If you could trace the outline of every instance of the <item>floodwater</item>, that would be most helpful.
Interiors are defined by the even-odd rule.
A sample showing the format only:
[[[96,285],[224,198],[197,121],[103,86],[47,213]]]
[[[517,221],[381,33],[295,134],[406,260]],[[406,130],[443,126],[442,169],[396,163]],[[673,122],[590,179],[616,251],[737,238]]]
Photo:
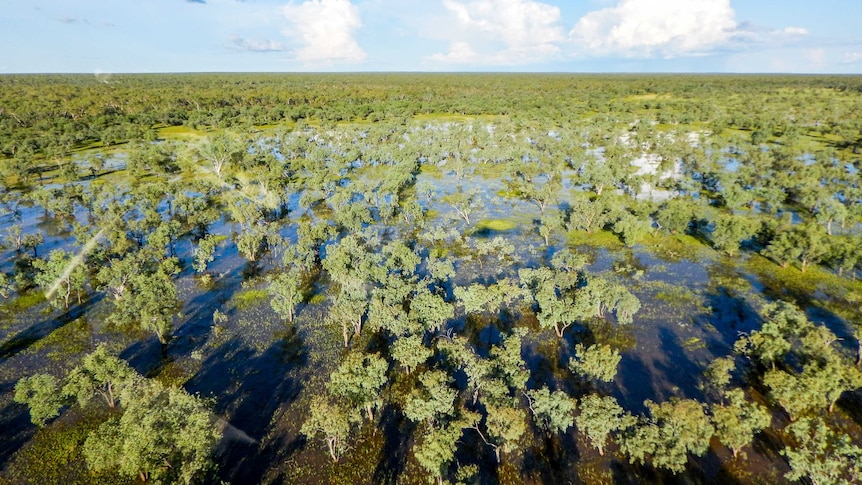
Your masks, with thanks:
[[[29,424],[26,408],[10,400],[16,380],[34,372],[62,373],[99,341],[109,341],[124,349],[120,355],[145,376],[174,376],[189,391],[213,400],[213,412],[227,424],[225,438],[219,449],[220,477],[234,483],[289,482],[288,477],[311,482],[326,481],[325,476],[302,471],[302,465],[332,470],[298,433],[310,394],[318,392],[341,355],[339,330],[323,326],[327,301],[301,304],[295,325],[287,325],[270,309],[267,298],[242,298],[266,286],[260,279],[249,279],[248,275],[264,275],[281,264],[264,255],[257,263],[244,260],[231,240],[238,227],[224,218],[211,226],[209,232],[229,237],[219,248],[209,270],[214,276],[212,285],[204,286],[190,267],[193,243],[188,235],[176,242],[177,257],[186,265],[176,279],[184,308],[176,323],[174,337],[163,352],[153,334],[107,328],[100,321],[109,306],[97,296],[65,312],[51,310],[43,303],[14,314],[6,310],[0,316],[0,471],[8,465],[14,453],[32,438],[36,428]],[[565,335],[568,350],[557,353],[544,351],[554,332],[531,335],[525,342],[524,356],[536,382],[538,378],[560,379],[546,369],[564,368],[575,342],[607,340],[623,348],[616,381],[599,389],[616,397],[630,412],[644,413],[644,400],[663,401],[673,397],[705,399],[701,374],[711,360],[728,354],[738,335],[759,327],[756,309],[766,300],[761,283],[706,248],[686,256],[658,254],[652,248],[639,245],[612,251],[601,248],[569,248],[590,256],[589,272],[623,282],[641,301],[642,307],[629,327],[577,325]],[[510,265],[458,263],[457,285],[517,275],[518,268],[539,266],[567,245],[562,234],[555,234],[548,248],[533,226],[540,215],[537,205],[497,195],[505,187],[500,180],[479,175],[459,178],[442,166],[434,175],[420,174],[416,182],[430,184],[437,194],[419,202],[436,215],[428,224],[456,227],[468,241],[501,237],[514,248],[514,262]],[[582,443],[572,428],[563,439],[564,450],[539,458],[546,450],[537,444],[526,452],[534,471],[524,481],[547,477],[586,482],[574,460],[580,460],[623,483],[646,477],[662,481],[719,482],[728,476],[715,452],[693,461],[692,471],[675,478],[622,464],[610,456],[602,458]],[[46,239],[37,249],[41,257],[56,249],[76,250],[74,239],[61,223],[49,217],[36,205],[22,205],[17,220],[8,214],[0,217],[0,233],[17,223],[25,234],[42,231]],[[410,470],[404,447],[411,445],[393,438],[416,428],[390,411],[384,411],[384,437],[368,438],[367,443],[380,443],[389,457],[381,457],[375,478],[363,477],[364,481],[389,482],[387,477]],[[473,233],[442,199],[457,189],[476,192],[481,206],[471,217],[471,227],[479,220],[504,220],[513,223],[513,229]],[[749,451],[749,463],[765,470],[748,472],[755,479],[782,477],[787,465],[763,445]],[[813,320],[838,328],[844,323],[815,308],[808,312]],[[11,273],[16,255],[14,248],[0,252],[0,270]],[[279,233],[289,241],[296,240],[296,226],[285,218]],[[493,465],[486,460],[479,463],[484,482],[494,482]],[[297,194],[292,194],[289,209],[293,218],[301,214]],[[314,286],[319,294],[326,295],[327,281],[321,280]],[[213,321],[216,309],[228,317],[224,322]],[[87,216],[80,207],[74,216],[83,224]],[[734,289],[722,285],[729,278],[739,283]],[[422,478],[402,476],[397,481],[414,482]],[[495,333],[493,323],[478,332]],[[464,436],[465,448],[476,438]],[[628,270],[614,271],[622,262]]]

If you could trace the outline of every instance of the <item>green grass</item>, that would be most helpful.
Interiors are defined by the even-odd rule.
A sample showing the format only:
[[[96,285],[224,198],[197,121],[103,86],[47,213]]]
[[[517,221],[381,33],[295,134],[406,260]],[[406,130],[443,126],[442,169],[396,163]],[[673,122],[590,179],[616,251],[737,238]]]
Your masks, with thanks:
[[[0,310],[5,313],[16,314],[25,311],[46,301],[44,294],[43,292],[34,290],[20,295],[4,305],[0,306]]]
[[[611,232],[601,230],[596,232],[576,231],[569,231],[566,235],[568,243],[573,246],[586,246],[600,248],[605,248],[609,250],[618,250],[623,249],[624,245],[616,235]]]
[[[805,272],[790,264],[785,268],[760,255],[754,255],[743,264],[744,269],[753,273],[764,283],[766,292],[774,297],[794,300],[801,305],[816,303],[850,321],[859,321],[859,309],[862,304],[862,281],[855,281],[838,276],[819,266],[809,266]],[[816,293],[822,293],[827,298],[815,298]]]
[[[657,256],[668,261],[677,262],[683,259],[688,259],[694,261],[700,261],[706,256],[715,253],[711,249],[707,248],[701,241],[694,237],[684,234],[677,234],[673,235],[660,231],[656,231],[647,235],[641,240],[639,244]]]
[[[232,300],[238,310],[247,310],[263,304],[269,298],[266,290],[260,289],[252,289],[248,290],[242,291],[234,295]]]
[[[519,224],[509,219],[482,219],[475,224],[474,228],[476,233],[501,232],[508,232],[517,228]]]
[[[172,126],[157,129],[158,137],[167,139],[174,138],[183,138],[207,136],[207,132],[203,131],[197,130],[189,126],[184,125]]]

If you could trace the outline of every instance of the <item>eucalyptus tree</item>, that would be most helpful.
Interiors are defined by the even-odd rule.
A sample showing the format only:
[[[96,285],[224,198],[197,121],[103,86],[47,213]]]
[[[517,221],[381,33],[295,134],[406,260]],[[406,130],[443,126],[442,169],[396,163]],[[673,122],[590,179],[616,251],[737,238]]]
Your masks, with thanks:
[[[637,419],[624,410],[612,396],[602,396],[592,393],[582,397],[578,407],[579,412],[575,419],[578,430],[586,437],[589,443],[599,451],[600,455],[604,455],[604,450],[613,433],[621,433],[637,424]]]
[[[539,324],[544,328],[553,328],[558,337],[562,338],[564,331],[573,324],[587,317],[576,304],[574,298],[574,289],[578,282],[578,277],[572,278],[569,273],[549,268],[543,267],[536,269],[527,268],[519,270],[519,277],[522,285],[528,289],[538,308],[536,315]]]
[[[743,242],[753,237],[758,227],[757,221],[745,216],[721,213],[714,218],[714,227],[712,231],[709,235],[709,238],[716,249],[726,252],[728,256],[733,257],[735,253]]]
[[[469,190],[465,192],[460,185],[455,192],[442,197],[442,201],[451,207],[455,212],[459,218],[464,220],[467,225],[471,225],[471,216],[476,212],[482,209],[483,205],[481,200],[476,190]]]
[[[715,427],[715,435],[720,442],[730,448],[734,457],[738,457],[741,450],[752,442],[754,435],[771,425],[772,417],[771,412],[764,406],[747,400],[743,389],[732,389],[725,392],[723,396],[725,403],[712,405],[710,409],[712,416],[712,422]]]
[[[789,461],[791,471],[784,475],[789,480],[809,479],[814,485],[837,484],[849,484],[857,482],[862,475],[862,448],[854,444],[849,436],[843,432],[831,430],[821,418],[802,418],[797,422],[790,424],[787,429],[796,441],[796,445],[787,447],[781,452]]]
[[[333,462],[338,462],[344,455],[350,447],[351,429],[350,413],[343,404],[331,402],[325,395],[315,395],[308,407],[309,413],[300,430],[300,434],[310,438],[321,436],[327,447],[328,452]]]
[[[554,434],[565,433],[574,423],[574,411],[578,402],[563,391],[558,390],[551,392],[546,386],[536,390],[530,390],[525,393],[530,411],[537,426],[549,436]]]
[[[290,270],[285,272],[281,272],[271,277],[269,286],[267,288],[270,298],[270,304],[272,308],[278,315],[289,323],[293,322],[296,312],[297,305],[303,301],[304,297],[302,289],[302,281],[299,274],[294,270]]]
[[[612,382],[617,372],[617,368],[621,358],[619,352],[609,346],[601,344],[597,344],[587,347],[580,343],[575,346],[575,355],[569,362],[569,369],[574,373],[588,380],[594,380],[608,382]]]
[[[621,447],[634,462],[645,462],[649,456],[653,465],[658,468],[665,468],[675,473],[683,472],[690,453],[696,456],[704,454],[708,450],[710,440],[714,433],[714,429],[702,403],[693,400],[673,398],[669,401],[659,404],[646,400],[645,404],[649,412],[649,417],[642,417],[637,425],[629,429],[623,437]]]
[[[110,418],[87,436],[82,449],[88,467],[96,471],[115,470],[119,474],[128,478],[137,477],[143,481],[195,483],[208,478],[215,468],[211,457],[222,435],[221,427],[201,399],[179,388],[165,387],[153,381],[144,380],[136,386],[130,386],[123,390],[123,412],[121,416]]]
[[[382,406],[381,391],[387,380],[388,362],[377,354],[368,354],[360,352],[351,352],[347,357],[330,376],[330,380],[327,385],[331,393],[346,400],[347,403],[355,409],[365,413],[369,421],[374,421],[374,410]]]
[[[403,408],[405,416],[412,421],[419,423],[424,423],[432,427],[437,427],[456,415],[455,403],[457,395],[456,389],[452,388],[453,380],[447,373],[440,370],[428,370],[418,376],[420,387],[411,391],[406,398]]]
[[[247,147],[245,143],[234,135],[226,133],[220,133],[208,137],[195,148],[195,153],[200,160],[206,164],[206,168],[216,175],[217,178],[220,182],[232,165],[239,163],[246,153]]]
[[[76,295],[79,305],[86,290],[87,277],[85,269],[80,258],[61,249],[51,251],[48,260],[34,259],[32,264],[37,271],[35,281],[43,290],[52,306],[59,309],[66,309],[70,307],[72,297]]]

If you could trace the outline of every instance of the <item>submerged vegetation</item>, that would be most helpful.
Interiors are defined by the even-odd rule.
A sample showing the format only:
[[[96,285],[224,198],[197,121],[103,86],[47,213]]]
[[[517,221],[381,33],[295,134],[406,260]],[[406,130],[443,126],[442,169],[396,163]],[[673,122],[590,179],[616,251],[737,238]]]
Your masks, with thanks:
[[[304,75],[116,75],[108,85],[83,76],[0,76],[0,227],[3,256],[0,260],[0,483],[210,483],[457,483],[776,482],[853,483],[862,480],[862,370],[862,191],[860,176],[862,78],[836,76]]]

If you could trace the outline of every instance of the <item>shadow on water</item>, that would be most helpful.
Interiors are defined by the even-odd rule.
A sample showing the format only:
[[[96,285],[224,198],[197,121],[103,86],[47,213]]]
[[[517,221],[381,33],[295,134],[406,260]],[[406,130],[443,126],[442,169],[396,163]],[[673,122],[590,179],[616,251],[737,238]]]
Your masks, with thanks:
[[[68,311],[58,316],[32,325],[26,329],[20,332],[0,346],[0,364],[22,351],[27,349],[34,344],[64,326],[85,315],[91,307],[101,300],[102,296],[98,294],[77,305],[70,307]]]
[[[413,444],[413,436],[416,430],[416,425],[411,421],[406,419],[392,406],[385,406],[380,418],[379,428],[385,438],[381,455],[381,459],[376,466],[372,479],[372,483],[379,484],[396,484],[405,468],[409,454]]]
[[[724,288],[720,288],[716,291],[709,293],[706,297],[705,305],[711,308],[712,312],[701,316],[695,321],[699,325],[708,325],[716,331],[709,334],[708,346],[715,355],[725,355],[729,353],[741,333],[749,333],[754,330],[759,329],[762,325],[762,319],[748,300],[730,295]]]
[[[26,443],[31,439],[36,429],[31,423],[27,406],[15,403],[11,401],[0,409],[0,424],[2,422],[3,438],[0,442],[0,471],[2,471],[11,457]],[[5,395],[10,395],[14,387],[16,381],[8,381],[0,384],[0,394]]]
[[[281,407],[290,405],[297,397],[303,386],[293,371],[303,366],[307,359],[307,349],[296,329],[287,331],[280,339],[261,354],[236,339],[230,340],[214,351],[201,367],[201,371],[186,384],[187,391],[214,399],[214,410],[229,423],[219,462],[226,464],[221,471],[222,478],[235,483],[260,483],[277,454],[281,454],[285,451],[266,444],[258,445],[263,440],[273,418]],[[298,447],[294,439],[293,449]]]

